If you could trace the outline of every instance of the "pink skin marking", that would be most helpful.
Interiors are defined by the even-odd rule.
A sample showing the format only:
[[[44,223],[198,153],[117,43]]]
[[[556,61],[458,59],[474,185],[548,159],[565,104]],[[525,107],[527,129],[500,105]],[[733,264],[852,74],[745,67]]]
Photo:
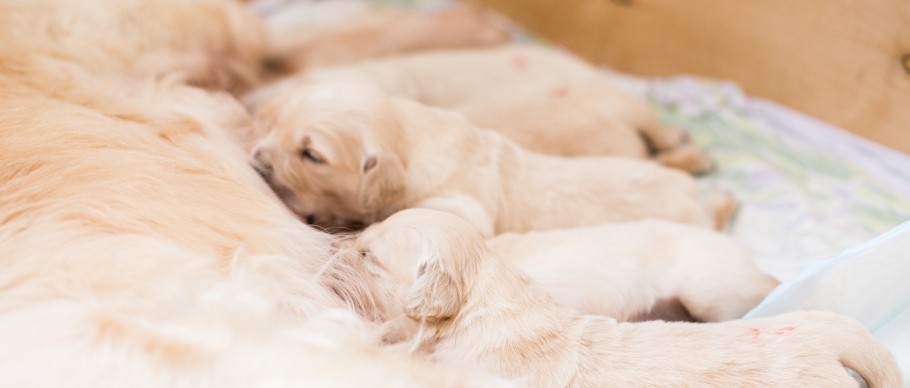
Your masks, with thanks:
[[[760,336],[763,332],[763,330],[758,328],[748,328],[747,331],[752,334],[752,341],[758,341],[760,338]],[[776,331],[770,332],[765,332],[774,335],[781,335],[794,330],[798,327],[794,326],[787,326],[789,327],[784,327]]]
[[[551,92],[551,96],[556,98],[563,97],[567,95],[569,91],[569,87],[561,87]]]
[[[796,329],[796,327],[790,326],[786,327],[785,327],[773,333],[776,335],[781,335],[787,332],[792,331]]]
[[[526,59],[524,57],[520,56],[515,56],[512,61],[515,67],[516,67],[520,69],[524,69],[526,67],[527,63]]]
[[[748,331],[753,334],[752,340],[754,341],[758,341],[759,337],[759,336],[761,333],[761,329],[755,328],[749,328]]]

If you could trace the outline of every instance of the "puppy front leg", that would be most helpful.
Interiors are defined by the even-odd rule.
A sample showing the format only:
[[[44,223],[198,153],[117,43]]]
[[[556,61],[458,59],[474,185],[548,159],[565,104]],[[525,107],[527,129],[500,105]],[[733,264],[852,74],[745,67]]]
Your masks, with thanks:
[[[485,209],[481,203],[470,197],[462,195],[453,195],[455,196],[438,197],[427,199],[417,204],[416,207],[444,211],[458,216],[470,223],[481,233],[484,238],[492,238],[495,234],[495,222],[493,216]]]

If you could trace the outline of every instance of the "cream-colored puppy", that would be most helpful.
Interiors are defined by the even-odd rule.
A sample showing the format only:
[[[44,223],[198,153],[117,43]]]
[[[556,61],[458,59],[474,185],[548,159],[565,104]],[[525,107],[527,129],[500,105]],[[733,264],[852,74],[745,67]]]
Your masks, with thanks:
[[[479,126],[498,131],[527,149],[544,153],[564,156],[611,155],[645,158],[652,156],[661,163],[695,173],[707,170],[710,165],[709,159],[688,142],[684,132],[663,125],[646,103],[618,89],[593,67],[565,53],[550,49],[516,45],[499,48],[428,52],[339,67],[313,70],[295,78],[257,91],[245,99],[253,107],[269,96],[300,83],[327,81],[351,81],[371,83],[393,95],[411,98],[428,105],[453,109],[461,112]]]
[[[756,305],[780,283],[776,279],[759,271],[751,261],[745,249],[728,235],[674,222],[655,220],[601,225],[524,233],[506,233],[487,240],[489,250],[523,272],[536,282],[560,304],[586,314],[603,315],[622,321],[636,321],[656,319],[693,320],[712,322],[739,318]],[[363,316],[374,319],[390,315],[383,300],[371,298],[372,293],[360,285],[384,281],[374,277],[363,278],[364,267],[359,263],[360,257],[343,254],[333,261],[328,272],[331,286]],[[354,285],[337,283],[348,278],[357,280]],[[382,224],[375,224],[364,236],[370,236]],[[352,239],[345,239],[343,245],[350,246]]]
[[[535,232],[503,234],[487,241],[490,250],[540,284],[559,303],[585,314],[603,315],[623,321],[657,317],[671,317],[675,311],[668,309],[678,303],[696,320],[709,322],[739,318],[756,305],[780,283],[776,279],[758,271],[745,249],[730,236],[701,228],[667,221],[646,220],[637,222],[601,225]]]
[[[487,236],[506,232],[548,229],[650,218],[661,218],[707,227],[723,228],[736,205],[724,194],[712,193],[708,204],[701,202],[695,181],[689,175],[646,161],[615,157],[565,158],[548,156],[524,150],[498,133],[478,128],[457,113],[428,107],[407,99],[388,96],[376,88],[363,84],[329,83],[295,89],[271,101],[257,113],[256,126],[269,132],[253,153],[259,169],[292,210],[311,223],[328,227],[370,224],[405,208],[422,207],[449,211],[464,217]]]
[[[797,312],[770,318],[705,324],[655,321],[644,323],[618,323],[610,318],[581,314],[560,306],[530,278],[489,251],[480,235],[463,220],[442,212],[414,209],[396,214],[383,223],[364,232],[354,245],[363,255],[363,267],[388,279],[382,285],[392,286],[379,295],[384,298],[398,298],[397,307],[422,327],[413,339],[416,345],[435,359],[473,362],[492,373],[511,378],[524,378],[527,386],[542,387],[659,386],[765,387],[858,386],[844,367],[857,371],[872,387],[898,388],[902,381],[894,358],[862,325],[847,317],[825,312]]]

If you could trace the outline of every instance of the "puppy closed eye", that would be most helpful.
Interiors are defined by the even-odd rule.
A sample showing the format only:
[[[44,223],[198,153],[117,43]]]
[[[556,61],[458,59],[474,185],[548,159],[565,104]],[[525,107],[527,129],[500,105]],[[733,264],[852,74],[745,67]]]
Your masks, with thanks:
[[[308,148],[306,148],[300,151],[300,157],[312,163],[317,164],[321,164],[325,163],[325,159],[318,153]]]
[[[388,269],[380,262],[376,260],[371,252],[368,251],[364,252],[360,252],[367,269],[374,273],[388,272]]]

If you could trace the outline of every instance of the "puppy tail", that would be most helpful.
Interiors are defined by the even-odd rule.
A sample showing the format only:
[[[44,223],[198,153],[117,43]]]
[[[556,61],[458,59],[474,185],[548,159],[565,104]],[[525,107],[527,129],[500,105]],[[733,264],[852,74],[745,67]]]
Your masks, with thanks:
[[[851,321],[844,331],[845,336],[835,341],[839,352],[839,361],[845,366],[860,375],[866,382],[869,388],[900,388],[903,384],[900,370],[893,355],[860,324],[854,320],[847,318]]]

